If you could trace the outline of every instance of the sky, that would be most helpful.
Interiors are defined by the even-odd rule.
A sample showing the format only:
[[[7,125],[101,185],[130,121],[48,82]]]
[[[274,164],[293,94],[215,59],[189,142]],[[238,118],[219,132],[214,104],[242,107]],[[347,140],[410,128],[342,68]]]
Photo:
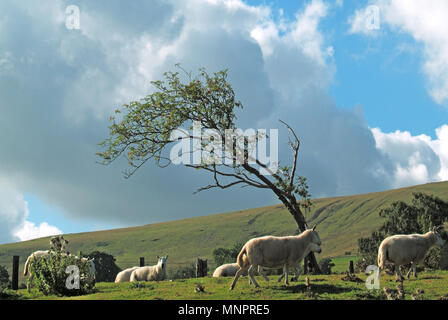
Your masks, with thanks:
[[[298,173],[308,178],[312,196],[316,198],[372,192],[431,182],[448,180],[448,31],[448,3],[443,0],[302,1],[210,0],[93,1],[75,0],[5,1],[0,3],[0,243],[16,242],[55,234],[81,232],[140,225],[275,204],[279,201],[267,190],[240,188],[192,193],[198,188],[210,183],[211,176],[182,166],[172,166],[162,169],[149,162],[128,180],[122,176],[127,162],[120,160],[108,166],[99,165],[95,152],[100,151],[98,144],[108,136],[109,118],[117,107],[153,92],[150,81],[162,79],[164,71],[175,71],[175,63],[193,72],[204,66],[210,73],[228,68],[229,80],[245,108],[237,114],[239,128],[279,128],[279,163],[289,163],[291,156],[286,147],[288,135],[277,119],[286,119],[301,139]]]

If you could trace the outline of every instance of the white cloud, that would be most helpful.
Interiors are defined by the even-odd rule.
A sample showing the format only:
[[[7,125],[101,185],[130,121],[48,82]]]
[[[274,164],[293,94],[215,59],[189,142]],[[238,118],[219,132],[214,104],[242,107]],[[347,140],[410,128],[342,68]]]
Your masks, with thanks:
[[[422,69],[428,80],[428,91],[433,100],[439,104],[448,105],[448,9],[448,2],[444,0],[412,1],[405,0],[378,0],[373,3],[380,8],[381,23],[387,24],[394,31],[410,34],[416,42],[423,44],[423,52],[424,60]],[[349,20],[351,27],[350,31],[353,33],[373,34],[363,27],[363,10],[358,10]]]
[[[433,139],[426,135],[413,136],[407,131],[397,131],[390,133],[384,133],[378,128],[373,128],[372,132],[375,138],[377,148],[383,153],[389,157],[394,167],[393,178],[393,187],[400,187],[436,181],[448,180],[448,125],[444,125],[436,130],[437,139]]]
[[[328,85],[334,78],[333,49],[320,28],[321,21],[329,14],[330,6],[321,0],[308,1],[290,21],[265,6],[250,6],[241,1],[208,0],[132,1],[125,7],[120,0],[108,0],[108,6],[96,1],[78,0],[81,11],[81,31],[65,30],[64,21],[48,23],[44,14],[31,17],[33,10],[16,11],[15,2],[0,2],[0,16],[11,17],[0,31],[0,47],[8,48],[14,58],[14,73],[22,77],[0,77],[0,108],[1,114],[0,123],[9,136],[0,136],[0,150],[9,150],[1,156],[0,173],[18,185],[18,189],[37,194],[64,209],[67,214],[82,219],[95,219],[127,225],[150,223],[264,205],[277,201],[271,193],[248,189],[242,194],[238,189],[213,191],[192,196],[192,190],[210,182],[209,177],[177,166],[162,170],[149,163],[131,179],[125,180],[120,173],[126,164],[119,161],[105,168],[96,164],[97,143],[106,138],[109,114],[122,103],[141,98],[152,89],[150,81],[162,79],[165,71],[174,70],[174,64],[180,62],[185,69],[195,73],[198,67],[204,67],[210,72],[229,68],[229,79],[239,100],[244,103],[244,110],[237,115],[239,127],[279,128],[278,118],[283,119],[296,129],[303,143],[300,158],[300,173],[310,178],[313,196],[338,195],[382,190],[390,187],[389,175],[395,176],[396,167],[390,168],[391,160],[377,150],[374,138],[360,109],[338,109],[328,92]],[[55,230],[44,224],[28,224],[24,204],[19,201],[19,222],[14,223],[15,231],[27,230],[30,235]],[[418,180],[432,177],[433,173],[423,158],[416,157],[416,164],[409,166],[407,159],[400,161],[402,167]],[[292,155],[287,150],[287,131],[280,136],[281,161],[286,163]],[[58,5],[53,16],[57,18],[64,8]],[[31,64],[21,63],[23,57],[33,59]],[[25,6],[39,6],[30,1]],[[53,1],[46,1],[46,6],[52,6]],[[174,193],[177,201],[170,201]],[[18,182],[14,176],[21,174]]]
[[[278,45],[279,42],[298,49],[310,58],[318,62],[321,66],[325,64],[327,59],[333,56],[333,46],[324,47],[324,38],[318,28],[320,20],[326,16],[328,12],[328,5],[320,0],[314,0],[302,10],[296,13],[294,22],[286,23],[282,18],[278,24],[266,16],[252,28],[251,35],[259,44],[265,58],[273,53],[273,47]]]
[[[61,230],[54,226],[49,225],[46,221],[37,226],[32,222],[26,220],[23,225],[19,229],[14,232],[14,236],[18,238],[20,241],[24,241],[38,238],[62,234]]]
[[[31,222],[26,220],[29,214],[28,204],[21,193],[11,184],[4,179],[0,179],[0,244],[10,242],[27,240],[62,233],[62,231],[55,227],[43,222],[38,226]]]

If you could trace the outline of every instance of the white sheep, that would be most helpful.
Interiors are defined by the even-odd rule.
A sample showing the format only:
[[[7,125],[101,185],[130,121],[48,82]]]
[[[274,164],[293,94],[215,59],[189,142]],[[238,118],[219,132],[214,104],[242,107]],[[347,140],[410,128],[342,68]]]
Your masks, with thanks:
[[[297,267],[302,260],[311,252],[321,252],[321,241],[314,227],[312,229],[308,229],[296,236],[279,237],[269,236],[251,239],[244,245],[238,256],[237,261],[240,268],[237,272],[229,290],[233,289],[239,277],[247,270],[252,283],[257,287],[260,287],[253,276],[253,271],[260,266],[270,268],[278,268],[282,267],[285,275],[285,285],[289,285],[288,278],[288,269],[292,267],[298,280],[299,274]],[[262,267],[257,270],[267,279],[266,275],[263,272]]]
[[[124,282],[130,282],[130,278],[133,271],[139,268],[138,266],[134,266],[134,267],[126,269],[118,273],[115,280],[115,283]]]
[[[166,262],[168,255],[165,257],[161,257],[157,256],[158,260],[157,265],[140,267],[131,272],[130,282],[139,281],[161,281],[165,280],[166,276]]]
[[[407,278],[409,278],[411,270],[413,270],[414,276],[417,277],[416,266],[423,261],[428,250],[435,245],[443,246],[445,242],[437,231],[438,228],[434,227],[434,229],[424,234],[396,235],[388,237],[381,242],[378,252],[378,265],[380,269],[384,269],[386,261],[394,264],[397,276],[397,280],[403,281],[403,278],[400,272],[399,266],[411,263],[412,265],[407,274]]]
[[[213,277],[222,277],[235,276],[236,272],[239,270],[239,266],[238,263],[227,263],[229,264],[224,264],[215,269],[214,274],[213,272]],[[242,275],[247,275],[247,272],[246,272]]]
[[[216,268],[213,274],[213,277],[230,277],[231,275],[233,278],[239,269],[239,267],[238,263],[229,263],[220,266]],[[265,275],[263,267],[259,266],[258,267],[258,273],[262,275],[265,279],[267,281],[269,281],[269,278]],[[281,277],[278,280],[279,283],[285,275],[285,273],[283,273]],[[242,277],[247,275],[247,270],[242,273]]]

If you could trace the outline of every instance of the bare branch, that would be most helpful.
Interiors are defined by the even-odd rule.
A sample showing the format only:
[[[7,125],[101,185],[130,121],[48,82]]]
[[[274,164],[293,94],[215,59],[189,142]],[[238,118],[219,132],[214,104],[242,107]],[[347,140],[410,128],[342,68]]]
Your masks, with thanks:
[[[281,121],[293,135],[295,139],[296,143],[294,145],[290,140],[290,145],[293,150],[294,153],[293,158],[293,164],[289,179],[289,187],[292,188],[294,182],[294,178],[297,166],[298,153],[300,146],[300,141],[292,128],[285,122],[279,119],[280,123]]]

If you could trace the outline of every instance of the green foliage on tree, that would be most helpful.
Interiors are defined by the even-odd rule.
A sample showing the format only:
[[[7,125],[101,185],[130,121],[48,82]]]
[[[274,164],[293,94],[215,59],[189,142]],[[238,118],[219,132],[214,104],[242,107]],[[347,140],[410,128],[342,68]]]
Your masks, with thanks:
[[[245,243],[241,242],[237,242],[231,247],[233,248],[215,248],[213,251],[213,258],[217,267],[223,264],[230,263],[235,263],[238,255]]]
[[[247,136],[243,145],[228,140],[228,130],[236,130],[236,111],[243,108],[242,103],[236,99],[234,91],[227,79],[227,69],[209,75],[204,69],[200,69],[198,75],[194,77],[177,65],[182,72],[166,72],[164,81],[151,81],[156,90],[139,101],[133,101],[114,111],[115,115],[110,118],[111,122],[109,136],[99,144],[104,149],[96,153],[101,159],[100,163],[107,165],[122,156],[127,160],[129,167],[124,173],[127,179],[149,160],[154,160],[159,167],[167,167],[171,162],[168,152],[174,144],[179,143],[179,139],[187,139],[189,143],[197,142],[203,151],[211,141],[217,139],[230,145],[223,154],[224,159],[220,163],[203,161],[185,166],[208,172],[213,176],[213,183],[198,189],[197,192],[216,188],[225,189],[233,186],[252,187],[263,189],[270,189],[285,206],[291,214],[302,232],[308,227],[301,209],[309,210],[311,203],[306,178],[296,175],[300,142],[293,129],[284,122],[280,120],[286,127],[293,138],[288,141],[292,152],[292,165],[278,165],[279,170],[272,171],[269,166],[252,157]],[[194,134],[193,123],[199,123],[202,129],[213,133],[208,140]],[[186,151],[180,150],[179,159],[184,155],[189,156],[199,148]],[[314,254],[310,253],[311,264],[318,271],[318,267]],[[171,135],[182,127],[185,134],[181,137]],[[258,135],[251,139],[261,139]]]
[[[59,252],[53,252],[48,256],[43,256],[35,258],[33,262],[29,264],[29,271],[32,276],[28,278],[28,285],[32,285],[37,287],[39,291],[46,295],[54,294],[60,296],[71,296],[82,295],[94,292],[95,288],[95,280],[94,276],[90,275],[89,268],[89,261],[81,259],[72,255],[65,255]],[[70,288],[67,283],[71,274],[65,272],[69,266],[76,266],[79,270],[79,288]]]
[[[96,274],[96,282],[114,282],[117,274],[122,270],[115,263],[116,259],[111,255],[103,252],[95,251],[84,256],[90,259],[94,259]]]
[[[386,237],[396,234],[411,234],[415,233],[422,234],[432,230],[433,227],[443,225],[448,219],[448,203],[437,197],[421,193],[414,193],[413,198],[410,204],[400,201],[392,203],[390,207],[380,210],[379,215],[385,219],[381,227],[376,231],[372,233],[370,237],[358,239],[359,251],[364,261],[364,264],[376,264],[379,245]],[[434,268],[437,267],[440,256],[440,248],[433,248],[426,258],[426,266]],[[442,237],[446,239],[446,232],[442,232]]]

